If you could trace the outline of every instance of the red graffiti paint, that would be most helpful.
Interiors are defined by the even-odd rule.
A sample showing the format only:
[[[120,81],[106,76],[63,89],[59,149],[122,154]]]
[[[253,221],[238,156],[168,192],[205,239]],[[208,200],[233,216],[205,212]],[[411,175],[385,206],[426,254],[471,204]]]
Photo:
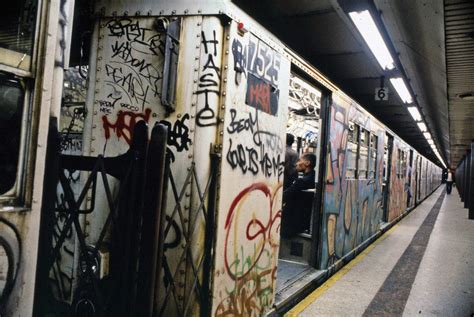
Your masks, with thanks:
[[[249,86],[249,104],[253,105],[257,108],[267,113],[271,113],[270,98],[270,85],[262,81],[258,82],[255,82],[254,85]]]
[[[277,247],[271,243],[270,235],[273,229],[278,234],[280,227],[276,220],[281,220],[281,209],[274,214],[273,207],[275,195],[265,183],[255,183],[241,191],[235,198],[231,204],[225,223],[226,235],[225,246],[225,267],[230,277],[234,280],[239,280],[245,277],[257,264],[267,244],[273,247]],[[232,225],[237,221],[236,216],[236,211],[238,206],[245,202],[251,192],[261,192],[268,200],[268,214],[265,215],[266,220],[253,218],[246,224],[245,237],[250,246],[252,241],[258,248],[253,251],[253,257],[249,258],[234,259],[230,261],[229,248],[229,239]],[[236,273],[231,268],[235,266],[235,262],[241,266],[240,272]],[[273,226],[277,224],[276,228]]]
[[[138,113],[130,111],[124,111],[120,110],[117,114],[117,119],[115,123],[110,123],[107,116],[104,115],[102,118],[105,137],[108,141],[111,135],[111,130],[115,131],[116,134],[119,139],[123,137],[130,146],[133,136],[133,132],[135,125],[138,121],[143,120],[148,123],[150,118],[151,110],[147,108],[143,113]]]

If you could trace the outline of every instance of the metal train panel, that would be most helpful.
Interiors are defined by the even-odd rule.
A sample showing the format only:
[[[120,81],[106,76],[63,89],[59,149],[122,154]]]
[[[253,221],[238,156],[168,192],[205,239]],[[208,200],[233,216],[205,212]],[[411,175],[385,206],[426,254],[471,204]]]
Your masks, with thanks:
[[[145,121],[151,129],[157,122],[168,127],[168,153],[170,161],[165,222],[163,229],[164,249],[164,264],[157,274],[163,278],[157,285],[155,310],[163,314],[181,314],[198,309],[202,283],[196,283],[197,279],[203,280],[204,239],[206,228],[206,206],[211,172],[210,156],[211,146],[216,140],[220,90],[223,29],[219,18],[196,16],[183,18],[157,20],[156,17],[104,18],[98,21],[96,68],[94,86],[90,87],[94,92],[91,116],[87,120],[86,125],[92,129],[85,141],[91,155],[114,156],[124,154],[132,143],[134,126],[140,121]],[[103,233],[109,210],[106,199],[99,199],[95,206],[95,210],[84,219],[87,244],[94,246]],[[109,267],[109,250],[101,250],[104,254],[102,266]],[[106,197],[102,183],[98,183],[96,196]],[[112,181],[112,192],[118,193],[118,184]],[[167,28],[161,30],[157,23]],[[174,100],[175,91],[179,91]]]
[[[229,26],[228,48],[232,51],[224,65],[228,69],[224,76],[226,97],[222,105],[225,111],[222,129],[222,161],[221,166],[216,241],[212,315],[216,316],[233,315],[262,315],[272,307],[274,299],[280,228],[283,172],[283,166],[285,146],[283,142],[287,117],[288,88],[290,71],[290,64],[279,52],[275,51],[265,42],[250,32],[238,33],[237,22],[232,21]]]

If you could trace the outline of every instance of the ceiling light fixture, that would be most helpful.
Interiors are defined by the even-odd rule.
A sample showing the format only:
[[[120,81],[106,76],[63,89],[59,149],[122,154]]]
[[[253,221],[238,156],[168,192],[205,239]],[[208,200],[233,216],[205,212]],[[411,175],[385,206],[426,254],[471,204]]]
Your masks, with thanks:
[[[369,11],[365,10],[360,12],[350,12],[349,15],[355,25],[361,34],[367,44],[380,65],[384,70],[391,70],[395,68],[394,61],[379,31]]]
[[[422,121],[422,118],[420,113],[417,107],[416,106],[414,107],[407,107],[408,110],[415,121]]]
[[[390,81],[397,92],[399,96],[404,103],[412,103],[413,101],[412,97],[407,87],[403,78],[399,77],[395,78],[390,78]]]
[[[425,132],[427,131],[427,127],[425,123],[423,122],[418,122],[417,124],[421,132]]]

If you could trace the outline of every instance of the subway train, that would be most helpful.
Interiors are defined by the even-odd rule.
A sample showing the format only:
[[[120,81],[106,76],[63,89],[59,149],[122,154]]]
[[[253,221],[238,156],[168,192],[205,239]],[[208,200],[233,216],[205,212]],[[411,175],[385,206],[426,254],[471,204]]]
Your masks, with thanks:
[[[424,157],[301,57],[235,5],[225,0],[57,1],[20,0],[1,13],[2,20],[15,28],[0,30],[0,161],[0,316],[260,316],[281,310],[312,286],[330,276],[440,186],[442,169]],[[314,187],[300,191],[298,209],[282,200],[287,133],[295,136],[292,148],[299,155],[312,152],[316,158]],[[289,236],[280,235],[286,225],[297,226]]]

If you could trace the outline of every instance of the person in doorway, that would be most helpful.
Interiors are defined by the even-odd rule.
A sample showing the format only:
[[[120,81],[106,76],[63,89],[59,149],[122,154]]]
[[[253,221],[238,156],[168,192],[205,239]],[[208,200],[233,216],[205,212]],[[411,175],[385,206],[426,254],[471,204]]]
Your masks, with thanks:
[[[283,237],[289,238],[295,235],[296,233],[305,231],[309,229],[311,216],[312,204],[314,193],[306,190],[315,188],[315,172],[316,156],[311,153],[303,153],[296,163],[296,171],[302,173],[302,177],[296,179],[283,193],[283,201],[284,203],[282,219],[281,232]]]
[[[295,198],[296,195],[302,190],[315,188],[315,172],[314,168],[316,163],[316,156],[311,153],[303,153],[296,163],[296,171],[299,173],[303,173],[303,176],[301,178],[297,178],[283,193],[283,200],[288,201]]]
[[[447,182],[446,188],[447,194],[450,194],[452,190],[453,179],[451,171],[448,171],[446,182]]]
[[[283,190],[287,189],[297,178],[298,174],[296,170],[296,163],[298,159],[298,155],[296,151],[291,147],[294,142],[294,135],[287,133],[286,136],[286,143],[285,160],[284,173],[284,177]]]

